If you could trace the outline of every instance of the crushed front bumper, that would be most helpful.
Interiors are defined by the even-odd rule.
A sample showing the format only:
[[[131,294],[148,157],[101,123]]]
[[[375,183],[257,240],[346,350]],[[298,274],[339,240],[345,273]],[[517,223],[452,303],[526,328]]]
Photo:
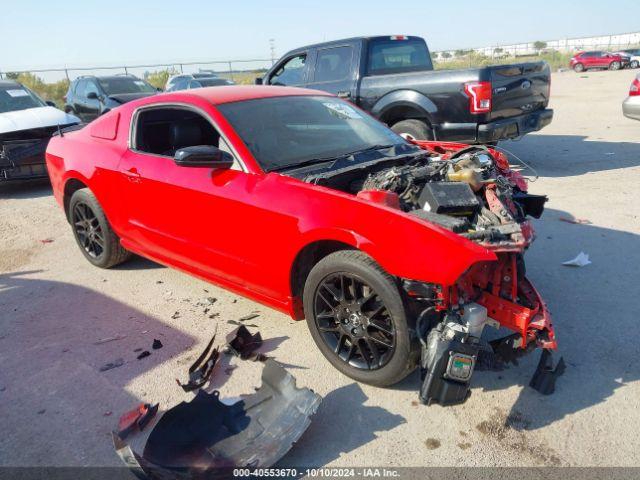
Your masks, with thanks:
[[[45,153],[49,138],[37,138],[39,139],[21,140],[14,140],[0,141],[0,182],[28,180],[32,179],[45,178],[48,176],[45,160]]]

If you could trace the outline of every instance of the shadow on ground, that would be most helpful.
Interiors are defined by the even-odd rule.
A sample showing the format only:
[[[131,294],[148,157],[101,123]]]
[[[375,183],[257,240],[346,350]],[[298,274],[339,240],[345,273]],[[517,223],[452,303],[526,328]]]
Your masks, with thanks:
[[[640,166],[640,143],[624,142],[608,142],[579,135],[551,135],[537,134],[528,135],[517,141],[508,141],[500,142],[499,146],[515,154],[534,168],[540,176],[551,177],[561,177],[582,175],[587,173]],[[530,171],[524,170],[522,174],[531,175]],[[512,163],[518,163],[511,158]]]
[[[158,320],[96,291],[66,283],[30,278],[35,272],[24,271],[0,275],[0,361],[2,368],[0,379],[0,415],[5,433],[0,440],[0,451],[12,453],[2,458],[2,464],[63,466],[80,465],[120,465],[108,436],[117,422],[118,416],[141,401],[156,401],[160,399],[137,398],[126,390],[130,382],[191,346],[194,339]],[[101,373],[99,368],[122,359],[122,366]],[[151,351],[151,356],[137,361],[138,348]],[[160,339],[165,346],[159,350],[151,350],[154,338]],[[124,337],[117,340],[99,342],[117,336]]]
[[[357,383],[353,383],[334,390],[324,397],[319,409],[312,419],[310,427],[292,449],[278,464],[282,466],[322,466],[339,458],[341,454],[350,452],[376,439],[378,435],[391,430],[407,421],[401,415],[393,414],[381,407],[364,405],[368,398]]]
[[[36,180],[33,180],[17,182],[10,182],[4,183],[0,182],[0,199],[24,199],[45,197],[52,195],[52,188],[48,179],[40,179]]]
[[[637,290],[640,283],[640,236],[631,233],[588,225],[577,225],[560,221],[560,217],[572,217],[568,212],[548,209],[541,220],[536,222],[538,238],[526,256],[528,276],[536,285],[552,312],[559,346],[558,354],[564,356],[567,366],[565,374],[559,378],[554,395],[544,396],[528,387],[540,355],[539,350],[520,360],[520,365],[512,366],[501,372],[477,372],[472,382],[477,395],[482,395],[482,390],[501,390],[518,384],[522,389],[511,411],[513,415],[526,418],[524,425],[528,429],[542,428],[564,417],[606,401],[616,390],[625,388],[625,383],[640,380],[640,368],[637,360],[640,355],[640,347],[635,334],[638,324]],[[562,262],[573,258],[581,251],[589,254],[592,264],[581,268],[562,266]]]

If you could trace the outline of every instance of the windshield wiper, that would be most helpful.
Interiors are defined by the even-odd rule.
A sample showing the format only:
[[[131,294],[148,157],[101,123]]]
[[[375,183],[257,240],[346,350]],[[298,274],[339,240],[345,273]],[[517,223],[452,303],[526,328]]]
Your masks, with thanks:
[[[326,158],[315,158],[293,163],[283,165],[268,169],[267,172],[275,172],[284,170],[292,168],[297,168],[312,165],[325,163],[330,162],[335,162],[338,157],[328,157]]]
[[[393,147],[393,143],[388,145],[375,145],[360,149],[333,157],[327,157],[315,158],[299,162],[284,165],[269,169],[268,171],[273,171],[275,172],[292,168],[297,168],[316,164],[320,164],[328,162],[334,162],[340,159],[347,158],[365,152],[385,149]]]

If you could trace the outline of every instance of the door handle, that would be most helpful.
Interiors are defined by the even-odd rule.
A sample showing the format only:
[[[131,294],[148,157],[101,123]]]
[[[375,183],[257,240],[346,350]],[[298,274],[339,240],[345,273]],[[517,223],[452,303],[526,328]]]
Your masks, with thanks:
[[[349,98],[351,97],[351,93],[348,91],[340,91],[337,93],[337,97],[342,98]]]
[[[132,167],[127,170],[123,170],[122,173],[127,177],[128,177],[129,181],[137,183],[140,182],[141,176],[141,175],[137,170],[135,167]]]

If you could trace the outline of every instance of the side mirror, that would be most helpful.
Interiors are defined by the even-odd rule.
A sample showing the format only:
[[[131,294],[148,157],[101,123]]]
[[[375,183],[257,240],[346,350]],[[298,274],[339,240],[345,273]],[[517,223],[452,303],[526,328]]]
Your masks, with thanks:
[[[206,145],[200,145],[181,148],[176,151],[174,156],[174,160],[177,165],[187,167],[206,167],[224,169],[228,169],[233,165],[234,159],[232,155],[214,146]]]
[[[258,85],[263,85],[263,79],[262,77],[258,77],[256,78],[255,79],[255,84]]]
[[[89,92],[87,95],[87,99],[98,99],[98,94],[95,92]]]
[[[57,107],[56,106],[55,102],[48,100],[46,102],[45,100],[46,105],[53,107]]]

